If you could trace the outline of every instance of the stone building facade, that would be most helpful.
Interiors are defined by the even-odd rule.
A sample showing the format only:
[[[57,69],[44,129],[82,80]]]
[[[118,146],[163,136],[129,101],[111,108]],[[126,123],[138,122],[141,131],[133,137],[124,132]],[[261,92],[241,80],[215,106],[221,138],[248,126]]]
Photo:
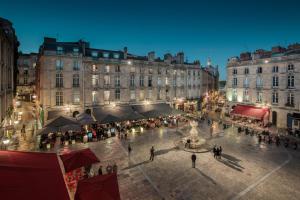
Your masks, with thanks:
[[[269,121],[274,125],[280,128],[293,128],[295,125],[299,127],[299,119],[300,99],[300,44],[293,44],[285,48],[278,46],[274,47],[269,52],[261,49],[257,50],[253,53],[243,53],[238,57],[229,58],[227,66],[227,99],[230,105],[230,106],[238,104],[248,104],[255,105],[259,107],[268,107],[270,110]]]
[[[18,46],[18,41],[13,27],[11,22],[5,19],[0,18],[0,122],[3,122],[12,109],[15,87],[15,83],[16,79],[15,75],[16,69],[16,65]]]
[[[20,53],[18,59],[18,64],[17,85],[17,94],[23,99],[29,101],[34,99],[36,82],[36,70],[37,54],[35,53],[26,54]]]
[[[47,119],[47,112],[56,109],[65,110],[70,113],[78,112],[98,106],[127,104],[168,103],[175,107],[177,101],[185,101],[191,99],[198,99],[208,88],[202,87],[204,76],[208,86],[214,82],[216,77],[213,73],[209,73],[200,66],[200,62],[188,63],[184,62],[184,55],[182,51],[175,56],[169,54],[165,54],[164,59],[156,58],[155,52],[151,52],[146,56],[137,56],[129,53],[126,47],[121,51],[104,50],[91,48],[89,43],[83,41],[73,42],[59,42],[52,38],[45,38],[39,50],[37,86],[39,103],[43,108],[45,112],[45,119]]]

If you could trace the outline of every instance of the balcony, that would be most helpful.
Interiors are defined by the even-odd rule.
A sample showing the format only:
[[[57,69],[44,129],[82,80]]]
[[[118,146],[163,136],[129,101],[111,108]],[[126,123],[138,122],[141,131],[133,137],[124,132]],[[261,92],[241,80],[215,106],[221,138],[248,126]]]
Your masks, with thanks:
[[[56,88],[63,88],[64,87],[63,84],[56,84]]]
[[[294,103],[288,102],[284,105],[287,107],[295,107]]]
[[[257,83],[256,88],[257,89],[262,89],[263,87],[264,86],[260,84],[258,85]]]
[[[245,88],[249,88],[249,84],[245,84],[244,82],[243,87]]]
[[[81,86],[78,84],[73,84],[73,88],[79,88]]]

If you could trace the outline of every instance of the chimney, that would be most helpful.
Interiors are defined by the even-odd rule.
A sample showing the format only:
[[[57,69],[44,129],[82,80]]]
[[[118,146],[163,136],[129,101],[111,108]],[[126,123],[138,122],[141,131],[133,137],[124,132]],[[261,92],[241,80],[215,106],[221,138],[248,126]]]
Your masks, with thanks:
[[[55,43],[56,42],[56,38],[44,37],[44,43]]]
[[[155,53],[156,52],[152,51],[148,53],[148,61],[149,61],[153,62],[155,59]]]
[[[178,54],[177,52],[176,59],[176,63],[179,64],[183,64],[184,62],[184,53],[183,52],[179,52]]]
[[[164,62],[169,63],[169,65],[172,61],[172,55],[169,53],[168,53],[164,55]]]
[[[127,59],[128,50],[127,47],[124,47],[124,59]]]

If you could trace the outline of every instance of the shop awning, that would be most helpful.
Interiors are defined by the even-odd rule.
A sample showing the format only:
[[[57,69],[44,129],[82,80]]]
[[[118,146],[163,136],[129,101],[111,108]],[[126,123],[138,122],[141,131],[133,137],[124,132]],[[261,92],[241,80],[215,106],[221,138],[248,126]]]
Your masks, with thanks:
[[[76,119],[65,116],[59,116],[51,120],[47,121],[46,127],[58,127],[58,128],[68,124],[79,124],[79,123]]]
[[[60,116],[67,115],[67,111],[61,110],[50,110],[52,111],[48,111],[47,120],[50,120]]]
[[[93,152],[88,148],[87,149],[77,150],[78,151],[73,151],[60,155],[60,157],[62,161],[66,172],[69,172],[78,168],[87,166],[100,162],[99,160]]]
[[[91,178],[80,180],[78,183],[77,189],[75,195],[75,200],[102,200],[100,199],[107,200],[120,200],[119,188],[118,187],[117,175],[114,173],[110,174],[102,175],[95,176]]]
[[[232,115],[235,115],[244,117],[248,117],[250,118],[262,120],[264,118],[265,114],[269,112],[269,109],[267,108],[263,108],[247,105],[236,105],[231,112]]]
[[[171,108],[168,104],[162,103],[160,104],[155,104],[137,105],[133,106],[133,108],[135,111],[148,118],[153,118],[161,116],[174,115],[181,114],[184,112]]]
[[[87,125],[94,124],[96,122],[92,116],[88,114],[84,113],[80,113],[82,114],[78,114],[76,117],[76,118],[81,125]]]
[[[52,200],[56,199],[63,200],[70,200],[69,196],[63,177],[56,153],[17,152],[19,151],[0,151],[0,175],[1,179],[0,184],[0,191],[1,199],[18,200],[22,199],[39,200]]]

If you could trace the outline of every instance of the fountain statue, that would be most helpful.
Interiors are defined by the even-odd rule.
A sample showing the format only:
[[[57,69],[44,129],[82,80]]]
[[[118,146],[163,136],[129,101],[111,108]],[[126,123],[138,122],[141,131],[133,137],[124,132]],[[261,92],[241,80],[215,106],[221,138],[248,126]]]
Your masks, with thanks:
[[[182,140],[185,145],[185,148],[194,149],[201,148],[201,146],[205,144],[207,140],[199,136],[199,132],[200,132],[198,128],[198,122],[194,121],[190,121],[191,129],[188,136],[184,137],[183,140]]]

